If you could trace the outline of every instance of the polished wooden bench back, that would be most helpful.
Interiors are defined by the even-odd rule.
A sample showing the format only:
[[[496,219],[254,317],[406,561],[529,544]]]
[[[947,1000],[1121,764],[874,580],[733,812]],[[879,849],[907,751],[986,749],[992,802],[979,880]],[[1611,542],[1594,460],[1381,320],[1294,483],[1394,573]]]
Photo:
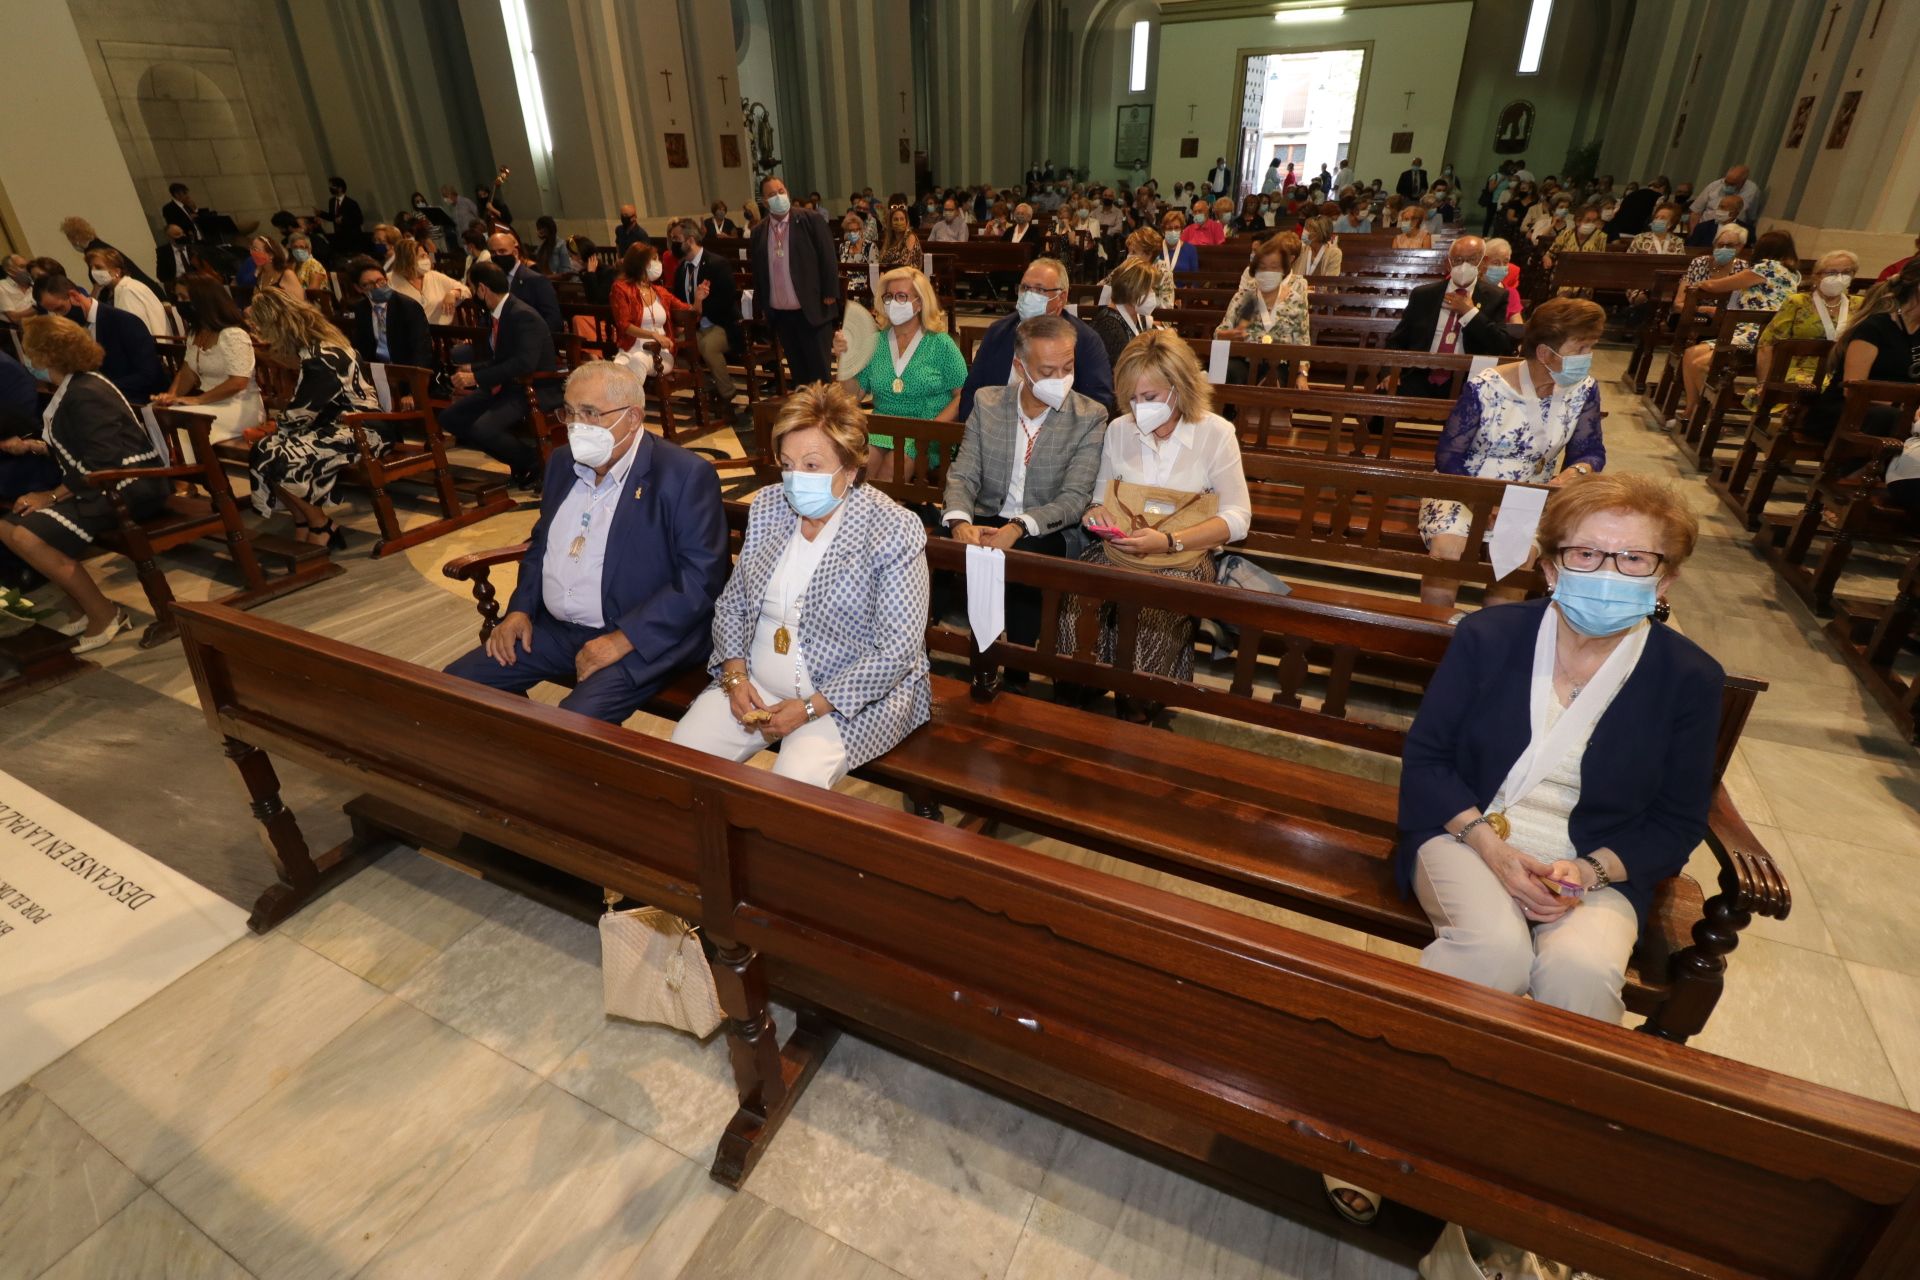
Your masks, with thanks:
[[[1216,413],[1231,409],[1243,453],[1270,453],[1365,458],[1431,470],[1439,434],[1454,406],[1446,399],[1260,385],[1223,384],[1213,387]]]
[[[1288,370],[1302,361],[1309,366],[1309,385],[1316,389],[1373,393],[1396,386],[1400,369],[1414,368],[1425,370],[1443,369],[1452,374],[1444,400],[1450,402],[1457,399],[1476,358],[1470,355],[1401,351],[1371,347],[1276,344],[1238,341],[1228,343],[1228,356],[1247,360],[1250,365],[1266,364],[1269,385],[1284,365]],[[1187,339],[1204,369],[1210,365],[1216,338],[1200,337]]]
[[[1601,292],[1616,293],[1632,290],[1646,292],[1655,288],[1655,276],[1661,271],[1684,270],[1692,260],[1691,254],[1635,254],[1620,252],[1573,252],[1555,255],[1550,281],[1550,288],[1575,287]]]
[[[713,953],[741,1107],[720,1142],[715,1177],[739,1185],[831,1042],[812,1009],[1270,1200],[1314,1195],[1285,1161],[1359,1180],[1402,1202],[1611,1275],[1902,1280],[1920,1267],[1920,1120],[1907,1112],[1723,1060],[827,791],[817,790],[216,606],[183,605],[181,625],[205,714],[239,771],[280,869],[252,921],[265,929],[389,839],[436,835],[435,848],[458,859],[516,858],[680,912],[702,927]],[[268,751],[365,790],[353,841],[315,859],[283,802]],[[766,997],[772,984],[810,1010],[793,1042],[778,1046]]]

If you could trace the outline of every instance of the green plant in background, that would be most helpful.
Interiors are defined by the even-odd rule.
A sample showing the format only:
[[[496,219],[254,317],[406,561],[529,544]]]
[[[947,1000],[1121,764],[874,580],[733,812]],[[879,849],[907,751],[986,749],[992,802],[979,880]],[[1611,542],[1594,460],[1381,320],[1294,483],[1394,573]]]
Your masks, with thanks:
[[[1602,140],[1596,139],[1588,143],[1571,147],[1562,168],[1563,181],[1570,185],[1586,184],[1595,177]]]

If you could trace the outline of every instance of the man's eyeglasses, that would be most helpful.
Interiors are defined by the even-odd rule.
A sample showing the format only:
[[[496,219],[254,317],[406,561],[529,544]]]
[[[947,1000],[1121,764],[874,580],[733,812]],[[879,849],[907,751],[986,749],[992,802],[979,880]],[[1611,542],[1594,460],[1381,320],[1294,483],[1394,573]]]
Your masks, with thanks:
[[[605,419],[625,413],[632,406],[619,406],[602,409],[590,406],[581,406],[566,404],[560,409],[558,417],[562,425],[572,425],[577,423],[591,425],[598,425]]]
[[[1597,571],[1610,559],[1619,573],[1625,576],[1639,578],[1654,576],[1666,559],[1662,553],[1644,550],[1625,550],[1610,552],[1587,546],[1563,546],[1556,552],[1556,560],[1562,569],[1576,573],[1587,573]]]

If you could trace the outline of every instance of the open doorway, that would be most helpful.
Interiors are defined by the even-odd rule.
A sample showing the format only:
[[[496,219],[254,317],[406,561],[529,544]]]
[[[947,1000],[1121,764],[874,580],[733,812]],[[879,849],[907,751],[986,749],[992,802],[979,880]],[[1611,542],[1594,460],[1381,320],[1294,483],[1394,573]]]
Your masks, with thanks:
[[[1324,166],[1330,175],[1338,172],[1356,132],[1367,51],[1362,46],[1248,55],[1245,60],[1237,169],[1240,195],[1262,192],[1267,187],[1271,162],[1278,158],[1279,168],[1273,184],[1283,190],[1289,165],[1298,181],[1309,184]]]

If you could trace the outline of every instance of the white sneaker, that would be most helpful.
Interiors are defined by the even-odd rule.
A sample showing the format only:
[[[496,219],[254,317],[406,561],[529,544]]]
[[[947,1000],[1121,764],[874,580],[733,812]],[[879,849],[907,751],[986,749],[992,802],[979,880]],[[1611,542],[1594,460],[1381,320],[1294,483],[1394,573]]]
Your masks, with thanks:
[[[72,649],[74,655],[84,654],[103,647],[110,643],[122,632],[131,628],[132,622],[124,610],[116,610],[115,614],[106,627],[98,633],[89,635],[85,633],[85,623],[82,621],[78,639]]]

